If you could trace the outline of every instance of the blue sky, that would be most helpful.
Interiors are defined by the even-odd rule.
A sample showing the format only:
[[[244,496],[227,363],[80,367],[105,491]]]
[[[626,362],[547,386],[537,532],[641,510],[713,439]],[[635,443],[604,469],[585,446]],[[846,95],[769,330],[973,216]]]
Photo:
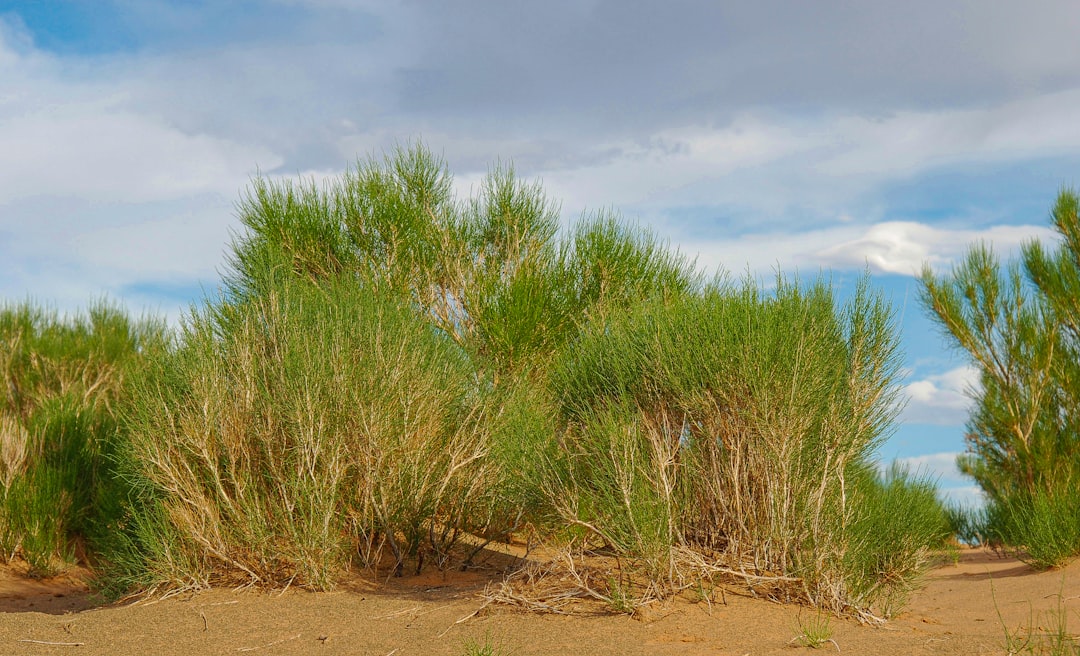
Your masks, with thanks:
[[[495,160],[512,160],[521,176],[541,179],[570,222],[586,211],[610,208],[651,227],[707,267],[771,278],[776,268],[808,277],[827,270],[842,289],[866,266],[898,309],[906,353],[908,405],[896,434],[881,450],[939,475],[950,496],[970,500],[973,492],[951,465],[961,441],[972,371],[945,343],[918,303],[914,272],[925,262],[945,271],[973,240],[986,239],[1007,256],[1028,238],[1051,238],[1047,212],[1061,186],[1080,184],[1080,3],[1065,1],[922,0],[900,3],[776,0],[753,2],[437,2],[350,0],[203,1],[127,0],[0,2],[0,298],[35,298],[68,311],[104,294],[175,318],[206,289],[214,289],[234,221],[234,203],[256,170],[273,177],[330,176],[360,158],[417,137],[447,159],[465,196]]]

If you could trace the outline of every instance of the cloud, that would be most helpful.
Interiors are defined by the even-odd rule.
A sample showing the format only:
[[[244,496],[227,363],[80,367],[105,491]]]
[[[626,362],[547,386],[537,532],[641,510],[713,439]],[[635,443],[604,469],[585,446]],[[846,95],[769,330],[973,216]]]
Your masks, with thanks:
[[[19,299],[28,295],[66,311],[76,308],[101,295],[133,301],[133,311],[147,305],[172,312],[195,298],[178,299],[166,291],[177,286],[197,290],[200,285],[215,286],[231,230],[238,227],[232,215],[232,199],[211,194],[174,201],[151,203],[104,202],[89,204],[78,198],[16,201],[0,211],[0,257],[5,274],[0,277],[0,298]],[[136,299],[130,290],[137,287],[143,290]],[[155,298],[154,287],[165,290]]]
[[[28,294],[67,311],[103,294],[118,298],[134,287],[189,285],[216,280],[232,219],[234,200],[258,166],[271,171],[284,163],[282,157],[263,145],[179,127],[163,115],[139,107],[124,65],[114,58],[99,59],[96,66],[38,51],[24,29],[0,19],[0,74],[6,81],[0,97],[0,181],[0,261],[5,262],[0,291],[4,298],[24,298]],[[158,299],[167,305],[177,302],[164,295]],[[153,302],[152,293],[139,300]]]
[[[971,479],[962,474],[956,466],[956,459],[959,453],[953,452],[942,452],[897,459],[897,463],[913,473],[934,477],[944,487],[955,487],[960,484],[971,485]]]
[[[838,117],[830,127],[833,143],[843,146],[837,154],[825,158],[818,167],[823,174],[835,177],[883,173],[893,175],[975,158],[982,161],[1044,156],[1073,151],[1080,146],[1080,127],[1074,119],[1073,109],[1080,100],[1080,90],[1068,89],[977,108],[951,109],[928,111],[902,111],[880,118],[852,114]]]
[[[12,13],[0,17],[0,149],[6,154],[0,165],[0,255],[7,259],[3,293],[73,294],[82,289],[124,289],[139,281],[204,280],[214,272],[231,219],[230,205],[256,166],[276,177],[300,171],[335,172],[354,159],[418,136],[448,160],[466,192],[497,158],[512,159],[523,176],[541,178],[568,218],[611,205],[654,229],[707,266],[766,273],[773,269],[862,268],[909,275],[925,262],[946,267],[974,239],[988,238],[1006,252],[1028,235],[1047,236],[1049,230],[996,219],[984,230],[958,228],[969,216],[963,208],[927,219],[885,207],[881,190],[904,181],[989,163],[1018,163],[1080,152],[1080,130],[1069,111],[1080,99],[1080,44],[1070,37],[1080,25],[1080,7],[1068,2],[1041,2],[1037,12],[1004,5],[991,12],[957,1],[930,26],[920,15],[939,4],[851,8],[772,1],[741,6],[677,1],[673,7],[625,6],[605,0],[497,6],[468,0],[450,8],[412,1],[281,0],[261,7],[256,21],[245,6],[107,3],[140,46],[86,57],[46,52]]]
[[[1080,75],[1074,67],[1080,52],[1073,36],[1080,25],[1080,9],[1066,0],[1040,1],[1037,10],[995,1],[992,10],[978,3],[920,1],[853,8],[842,3],[803,3],[775,0],[752,3],[709,3],[678,1],[660,7],[603,1],[492,5],[476,1],[429,6],[418,19],[422,38],[411,76],[402,75],[402,106],[410,112],[423,108],[436,115],[469,112],[500,127],[515,123],[520,116],[564,119],[576,112],[589,127],[605,133],[629,127],[650,130],[674,116],[689,122],[727,117],[732,107],[849,107],[862,114],[898,107],[937,107],[970,102],[999,102],[1023,94],[1048,92],[1075,85]]]
[[[722,240],[688,241],[681,244],[682,250],[691,256],[696,255],[699,265],[711,270],[719,268],[736,273],[748,269],[760,275],[778,267],[785,272],[869,268],[874,272],[916,276],[925,262],[935,269],[947,268],[955,263],[972,243],[981,240],[992,243],[996,251],[1006,257],[1015,254],[1022,243],[1033,238],[1053,241],[1055,232],[1046,227],[1026,225],[1014,226],[996,226],[981,230],[939,228],[925,223],[892,221],[868,225],[853,224],[841,220],[838,224],[824,229],[795,232],[754,232]]]
[[[957,452],[940,452],[905,458],[898,458],[895,462],[913,474],[932,478],[937,484],[940,497],[948,503],[967,507],[984,505],[985,497],[981,489],[971,479],[960,472],[956,465]],[[880,463],[880,467],[884,470],[890,463]]]
[[[968,508],[978,508],[986,505],[986,498],[985,494],[980,487],[973,485],[953,487],[943,487],[939,488],[939,495],[943,501],[955,507]]]
[[[928,376],[922,379],[910,382],[903,388],[903,393],[909,400],[902,414],[902,421],[907,423],[945,425],[962,425],[967,419],[972,400],[968,393],[979,388],[979,371],[973,366],[962,366],[950,370],[942,374]]]
[[[655,225],[669,222],[672,209],[692,208],[703,226],[740,234],[763,223],[804,234],[806,225],[895,223],[885,235],[864,235],[874,243],[831,242],[858,248],[870,246],[883,261],[882,270],[909,273],[912,261],[918,269],[924,259],[919,251],[879,253],[882,242],[936,240],[939,235],[895,234],[916,218],[882,202],[881,191],[914,177],[925,180],[980,168],[985,177],[991,167],[1070,156],[1080,151],[1080,128],[1069,113],[1080,101],[1080,89],[1045,94],[1003,104],[961,109],[907,110],[871,116],[838,110],[813,116],[759,109],[742,109],[722,121],[671,126],[625,138],[584,137],[573,142],[547,137],[532,141],[501,137],[496,130],[484,144],[473,142],[463,149],[475,165],[486,152],[512,157],[523,173],[541,178],[552,194],[563,200],[566,213],[573,217],[585,210],[614,205]],[[985,236],[1004,243],[1018,239],[1004,226]],[[955,225],[972,225],[965,215],[973,209],[959,207],[950,218]],[[1047,205],[1061,182],[1060,178],[1047,185]],[[899,269],[888,265],[899,257]]]
[[[142,202],[178,198],[193,194],[218,193],[234,196],[258,165],[271,170],[281,165],[283,159],[264,148],[248,146],[200,134],[186,134],[151,118],[122,109],[122,102],[108,102],[47,108],[26,116],[10,117],[0,125],[0,150],[6,154],[0,162],[0,177],[6,181],[0,192],[0,205],[22,198],[45,195],[76,196],[93,202],[108,201]]]

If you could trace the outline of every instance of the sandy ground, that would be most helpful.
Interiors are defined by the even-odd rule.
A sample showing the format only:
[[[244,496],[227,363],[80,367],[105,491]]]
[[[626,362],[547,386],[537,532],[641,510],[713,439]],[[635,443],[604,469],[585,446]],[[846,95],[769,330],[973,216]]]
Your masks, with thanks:
[[[498,647],[501,654],[608,654],[626,656],[641,654],[796,654],[810,651],[791,641],[799,633],[798,620],[813,618],[813,611],[730,594],[713,604],[676,600],[635,617],[599,612],[570,616],[532,614],[492,605],[470,618],[484,603],[480,595],[487,580],[480,574],[400,578],[378,588],[358,580],[329,593],[215,590],[99,607],[74,575],[47,581],[29,581],[10,570],[0,571],[0,654],[281,654],[464,655],[468,641]],[[932,571],[902,614],[878,628],[833,618],[831,642],[816,653],[871,654],[1005,654],[1005,628],[1047,626],[1061,598],[1073,634],[1080,633],[1080,562],[1058,571],[1034,572],[1022,563],[981,550],[965,550],[957,564],[946,564]]]

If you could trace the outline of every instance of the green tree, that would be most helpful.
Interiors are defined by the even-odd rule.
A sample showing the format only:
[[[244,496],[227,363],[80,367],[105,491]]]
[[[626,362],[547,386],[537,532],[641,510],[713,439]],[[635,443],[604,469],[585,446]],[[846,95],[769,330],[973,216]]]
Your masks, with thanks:
[[[987,496],[988,535],[1018,549],[1037,566],[1055,566],[1080,552],[1080,382],[1080,223],[1077,212],[1080,202],[1074,191],[1063,189],[1052,212],[1053,226],[1063,239],[1053,250],[1034,240],[1024,245],[1021,261],[1003,266],[988,245],[977,243],[948,275],[935,275],[927,265],[922,272],[922,301],[954,345],[967,353],[980,372],[980,388],[967,427],[967,451],[957,460],[961,471],[973,477]]]

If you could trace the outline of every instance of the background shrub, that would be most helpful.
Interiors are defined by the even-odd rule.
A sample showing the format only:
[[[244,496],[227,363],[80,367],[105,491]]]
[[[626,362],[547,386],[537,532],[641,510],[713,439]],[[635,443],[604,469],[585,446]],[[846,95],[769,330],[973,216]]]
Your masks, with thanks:
[[[133,321],[120,309],[103,301],[92,306],[87,313],[65,317],[27,302],[0,306],[0,456],[0,548],[7,560],[17,555],[27,560],[34,574],[49,575],[80,558],[90,556],[110,540],[110,528],[123,503],[125,484],[113,476],[108,464],[118,439],[118,415],[126,397],[126,380],[141,367],[144,355],[166,345],[165,327],[151,320]]]
[[[967,452],[957,460],[961,470],[974,478],[987,497],[986,529],[990,537],[1011,546],[1037,567],[1055,566],[1080,553],[1080,526],[1075,499],[1080,475],[1080,303],[1080,221],[1077,213],[1080,202],[1074,192],[1062,191],[1052,212],[1054,228],[1061,236],[1060,245],[1052,252],[1035,240],[1024,245],[1022,261],[1002,267],[988,245],[974,245],[953,272],[938,277],[928,267],[923,270],[923,302],[955,346],[966,352],[980,372],[980,388],[967,427]]]

